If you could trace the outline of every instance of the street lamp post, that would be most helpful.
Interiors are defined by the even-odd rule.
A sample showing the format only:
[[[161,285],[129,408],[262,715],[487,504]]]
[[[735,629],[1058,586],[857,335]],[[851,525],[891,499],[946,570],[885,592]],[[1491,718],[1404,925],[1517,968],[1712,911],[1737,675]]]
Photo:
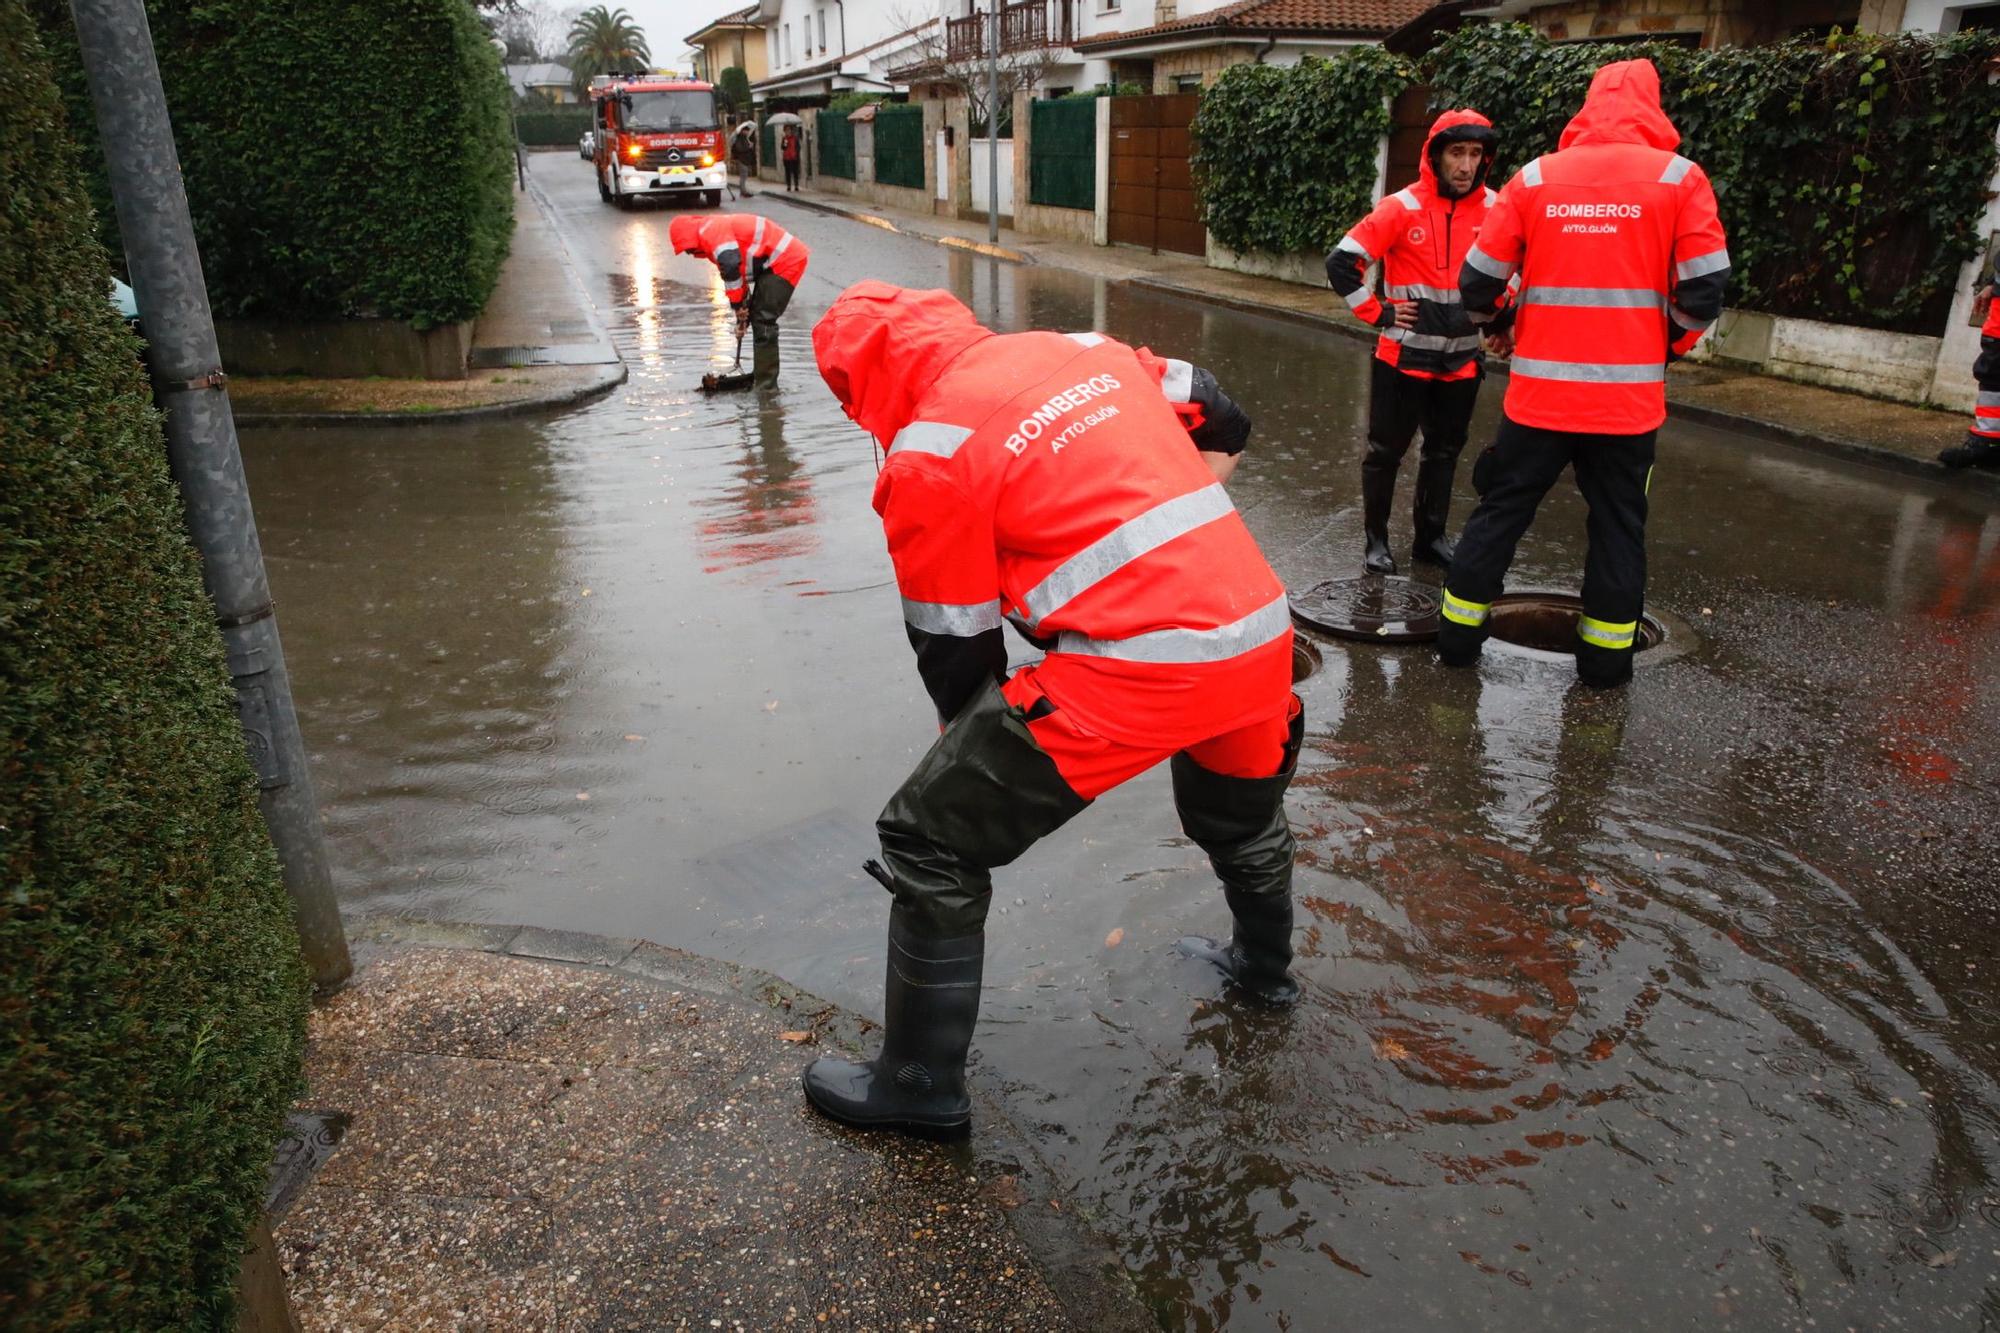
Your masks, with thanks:
[[[169,462],[218,621],[266,824],[278,855],[306,962],[316,985],[328,989],[352,972],[283,654],[164,93],[142,0],[72,0],[72,8],[131,281],[148,345],[148,366],[163,415]]]
[[[989,108],[989,243],[998,243],[998,119],[999,61],[1001,30],[999,8],[1003,0],[989,0],[988,102]]]

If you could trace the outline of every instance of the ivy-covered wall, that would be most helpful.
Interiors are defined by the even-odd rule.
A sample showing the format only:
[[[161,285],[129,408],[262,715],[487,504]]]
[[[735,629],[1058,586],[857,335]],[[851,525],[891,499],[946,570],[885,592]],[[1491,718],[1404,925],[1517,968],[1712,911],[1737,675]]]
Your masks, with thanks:
[[[246,1232],[261,1203],[282,1116],[299,1082],[307,990],[288,904],[260,815],[214,614],[186,535],[137,343],[108,303],[110,278],[46,56],[20,0],[0,0],[0,312],[0,796],[0,1328],[47,1330],[228,1329]]]
[[[1666,110],[1684,138],[1680,151],[1702,164],[1714,183],[1735,266],[1729,304],[1739,308],[1935,336],[1947,318],[1962,264],[1980,248],[1977,229],[1996,162],[1995,133],[2000,127],[2000,89],[1987,80],[1986,66],[2000,51],[2000,33],[1968,33],[1950,38],[1853,36],[1766,46],[1702,48],[1550,42],[1522,24],[1463,29],[1433,55],[1429,71],[1433,106],[1473,105],[1501,129],[1501,158],[1496,183],[1534,156],[1552,150],[1600,64],[1644,55],[1661,69]]]
[[[1523,24],[1469,26],[1415,67],[1370,46],[1288,68],[1246,64],[1224,71],[1197,115],[1195,164],[1209,230],[1218,242],[1237,252],[1322,252],[1368,210],[1387,99],[1414,83],[1429,82],[1431,107],[1471,106],[1490,116],[1501,134],[1496,184],[1534,156],[1553,150],[1600,64],[1644,56],[1661,68],[1666,109],[1685,139],[1680,150],[1701,163],[1714,182],[1736,269],[1729,303],[1738,308],[1934,336],[1947,319],[1961,265],[1979,249],[1977,230],[1995,165],[2000,88],[1987,80],[1986,65],[2000,53],[2000,32],[1947,37],[1846,35],[1831,40],[1693,50],[1678,46],[1551,42]]]
[[[1243,63],[1224,70],[1202,99],[1192,126],[1196,142],[1191,159],[1208,231],[1233,252],[1282,254],[1330,249],[1344,232],[1373,206],[1377,154],[1391,122],[1387,100],[1414,80],[1412,65],[1376,46],[1356,46],[1328,60],[1307,56],[1295,67]]]
[[[218,315],[381,316],[426,327],[475,316],[492,292],[511,237],[513,169],[508,87],[496,52],[468,0],[315,0],[293,5],[253,0],[149,0],[147,6],[212,302]],[[93,185],[100,225],[116,251],[116,234],[66,0],[28,0],[52,52]]]

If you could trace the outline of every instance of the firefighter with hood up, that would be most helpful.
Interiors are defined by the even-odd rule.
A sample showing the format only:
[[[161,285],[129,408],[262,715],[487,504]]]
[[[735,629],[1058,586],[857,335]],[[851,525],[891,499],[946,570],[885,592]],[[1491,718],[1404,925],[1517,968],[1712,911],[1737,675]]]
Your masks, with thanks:
[[[777,223],[757,214],[720,214],[704,217],[685,213],[673,219],[668,232],[673,251],[711,260],[719,270],[740,337],[747,328],[753,330],[754,345],[760,349],[776,349],[777,323],[803,277],[810,254],[805,244]]]
[[[979,1004],[991,875],[1111,788],[1166,760],[1182,828],[1211,858],[1235,921],[1231,942],[1182,941],[1256,999],[1291,1003],[1293,842],[1282,801],[1303,737],[1303,713],[1291,689],[1292,634],[1285,593],[1222,487],[1249,435],[1250,421],[1205,371],[1093,333],[991,333],[951,294],[866,281],[847,289],[813,331],[819,369],[844,410],[887,451],[872,498],[884,527],[908,634],[943,732],[877,819],[882,857],[866,867],[891,893],[882,1052],[864,1064],[824,1056],[803,1073],[811,1105],[842,1123],[936,1135],[963,1133],[970,1119],[963,1075]],[[1047,651],[1042,661],[1006,675],[1005,621]]]
[[[1359,318],[1381,330],[1372,374],[1367,448],[1362,465],[1366,571],[1387,574],[1398,571],[1387,534],[1399,466],[1419,428],[1424,436],[1415,492],[1413,556],[1419,561],[1448,566],[1453,548],[1446,531],[1456,462],[1465,444],[1483,372],[1482,335],[1496,351],[1505,351],[1506,315],[1479,329],[1469,321],[1459,300],[1458,272],[1497,194],[1485,184],[1497,141],[1491,122],[1474,110],[1445,111],[1433,124],[1423,149],[1417,182],[1386,197],[1338,243],[1325,262],[1329,283]],[[1363,282],[1369,264],[1380,263],[1385,301]]]
[[[1517,275],[1515,346],[1497,439],[1473,470],[1482,497],[1459,539],[1444,587],[1438,654],[1447,666],[1470,666],[1481,653],[1490,606],[1543,497],[1569,468],[1588,506],[1588,546],[1575,651],[1579,680],[1593,687],[1617,687],[1630,679],[1645,586],[1645,524],[1657,429],[1664,422],[1666,366],[1689,352],[1720,314],[1731,267],[1714,193],[1702,168],[1674,151],[1681,138],[1661,108],[1658,71],[1644,59],[1610,63],[1597,71],[1582,108],[1563,131],[1558,151],[1529,161],[1502,189],[1459,276],[1465,307],[1475,323],[1493,319]]]
[[[1949,468],[1977,467],[1987,469],[2000,469],[2000,299],[1994,299],[2000,291],[2000,257],[1996,257],[1995,267],[1989,275],[1985,293],[1990,302],[1981,331],[1981,351],[1974,363],[1973,372],[1977,387],[1974,416],[1963,442],[1940,452],[1939,461]]]

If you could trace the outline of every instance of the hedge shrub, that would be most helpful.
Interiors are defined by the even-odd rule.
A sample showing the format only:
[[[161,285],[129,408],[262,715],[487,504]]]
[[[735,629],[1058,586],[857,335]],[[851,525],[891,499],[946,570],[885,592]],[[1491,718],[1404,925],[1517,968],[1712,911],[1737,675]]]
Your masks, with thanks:
[[[381,316],[428,326],[472,317],[491,295],[511,234],[513,170],[508,88],[496,53],[468,0],[308,0],[294,5],[256,0],[149,0],[148,9],[212,300],[218,315]],[[29,0],[57,57],[89,168],[102,176],[65,0]],[[99,218],[109,237],[115,226],[107,210]]]
[[[1376,46],[1356,46],[1329,60],[1307,56],[1292,68],[1248,63],[1228,68],[1203,95],[1193,125],[1196,144],[1191,157],[1207,226],[1218,242],[1237,252],[1293,253],[1328,250],[1372,206],[1378,148],[1391,123],[1387,100],[1414,80],[1410,64]]]
[[[594,111],[589,105],[516,112],[514,119],[520,142],[531,147],[576,146],[582,135],[594,126]]]
[[[9,195],[0,213],[0,670],[0,1266],[0,1327],[46,1329],[228,1328],[246,1229],[260,1205],[283,1113],[298,1087],[307,990],[286,898],[259,813],[214,618],[183,524],[136,343],[106,302],[110,279],[48,64],[21,0],[0,0],[0,173]]]
[[[1988,83],[1985,66],[2000,50],[2000,33],[1972,32],[1949,38],[1846,35],[1831,40],[1710,49],[1548,42],[1523,24],[1464,28],[1432,56],[1432,105],[1478,107],[1500,126],[1502,163],[1496,179],[1555,146],[1562,128],[1581,104],[1593,72],[1605,62],[1645,55],[1661,69],[1665,107],[1684,137],[1682,151],[1703,165],[1715,186],[1735,265],[1730,301],[1738,307],[1913,333],[1937,334],[1946,320],[1961,264],[1979,249],[1977,229],[1995,164],[1995,132],[2000,123],[2000,88]]]

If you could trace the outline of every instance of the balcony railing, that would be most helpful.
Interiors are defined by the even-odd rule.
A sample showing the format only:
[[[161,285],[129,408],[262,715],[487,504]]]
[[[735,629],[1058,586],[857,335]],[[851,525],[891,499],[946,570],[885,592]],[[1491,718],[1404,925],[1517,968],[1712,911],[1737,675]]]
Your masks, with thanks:
[[[1017,3],[1003,5],[1000,10],[1000,36],[1002,52],[1068,47],[1074,39],[1073,0],[1021,0]],[[947,59],[953,62],[977,60],[987,54],[989,14],[976,10],[972,15],[947,20]]]

